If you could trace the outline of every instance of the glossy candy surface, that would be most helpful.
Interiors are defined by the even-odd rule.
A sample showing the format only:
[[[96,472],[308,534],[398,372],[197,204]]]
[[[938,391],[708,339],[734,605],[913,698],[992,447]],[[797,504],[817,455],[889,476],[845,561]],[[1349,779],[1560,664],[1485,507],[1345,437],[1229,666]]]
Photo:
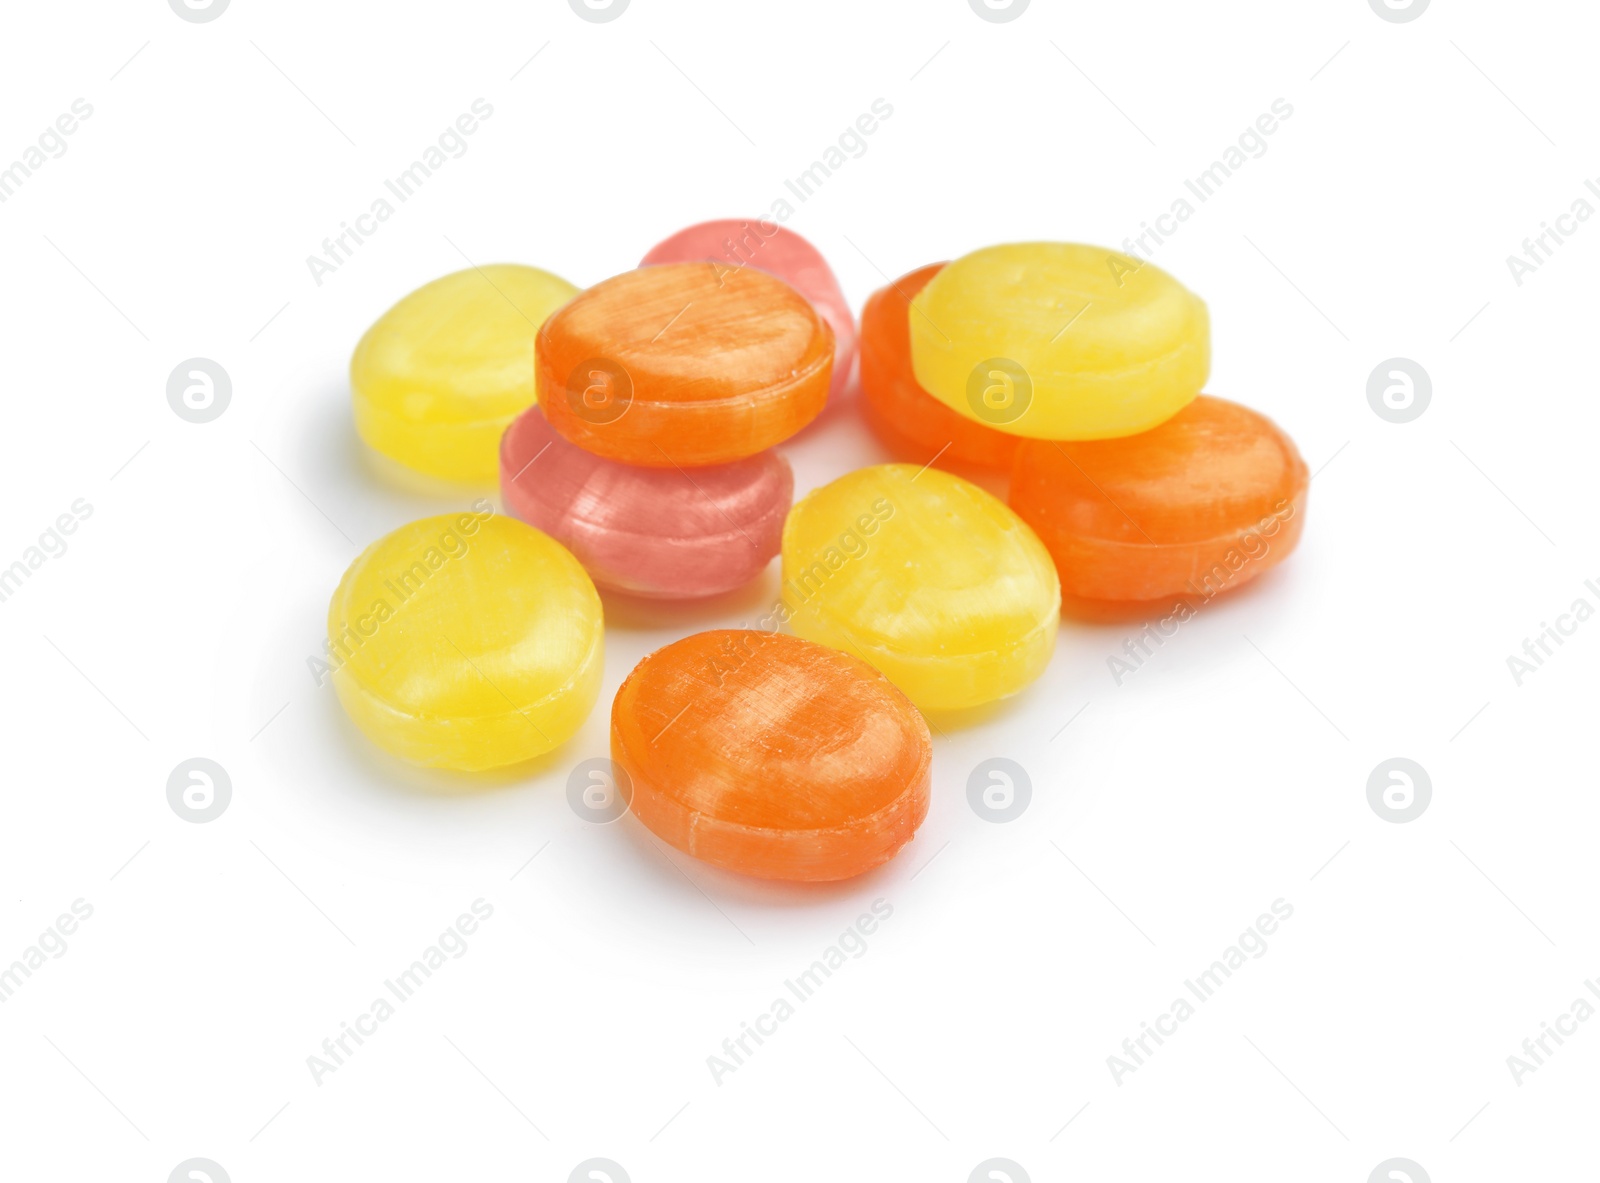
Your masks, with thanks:
[[[783,536],[783,597],[794,633],[861,657],[881,670],[922,709],[959,709],[1015,694],[1041,673],[1053,650],[1060,613],[1060,588],[1049,554],[1021,519],[993,496],[969,482],[935,469],[899,464],[859,469],[811,493],[792,508]]]
[[[436,478],[491,485],[497,476],[499,439],[511,420],[534,401],[533,346],[537,328],[550,313],[579,293],[575,286],[547,272],[521,265],[501,264],[469,269],[442,277],[407,295],[370,327],[357,346],[350,365],[356,428],[367,445],[396,461]]]
[[[328,618],[329,655],[338,696],[353,721],[379,746],[414,763],[447,769],[480,770],[520,762],[549,751],[569,738],[587,717],[599,692],[603,651],[601,602],[590,579],[570,553],[537,529],[494,513],[481,501],[481,512],[435,516],[407,524],[369,546],[349,567],[331,601]]]
[[[782,279],[812,303],[834,332],[835,346],[830,395],[836,398],[845,387],[857,349],[857,332],[855,320],[834,273],[816,247],[799,234],[764,219],[750,220],[721,219],[699,223],[676,233],[649,250],[640,266],[681,262],[710,262],[729,272],[748,265]]]
[[[538,333],[536,367],[540,403],[551,425],[569,440],[598,455],[628,464],[687,468],[726,463],[757,454],[791,436],[819,413],[828,395],[833,349],[832,332],[808,301],[784,282],[748,266],[732,273],[702,262],[651,266],[616,276],[592,287],[550,317]]]
[[[1139,435],[1114,440],[1068,443],[1028,441],[1017,451],[1009,504],[1032,526],[1055,559],[1065,596],[1085,601],[1130,603],[1178,598],[1203,600],[1248,581],[1285,559],[1298,543],[1304,518],[1309,473],[1294,444],[1269,420],[1244,406],[1203,395],[1159,427]]]
[[[728,464],[690,470],[628,466],[594,455],[554,432],[537,406],[522,414],[505,433],[501,454],[502,494],[507,510],[568,547],[600,587],[648,597],[674,599],[714,595],[740,586],[756,576],[779,551],[783,523],[791,503],[793,479],[788,462],[771,450]]]
[[[883,676],[853,656],[794,637],[765,631],[719,630],[686,637],[644,658],[621,685],[612,708],[612,757],[631,782],[631,811],[655,834],[685,853],[727,869],[774,880],[827,881],[851,877],[886,862],[910,839],[927,814],[931,781],[931,744],[927,723]]]
[[[1209,317],[1203,302],[1155,265],[1095,246],[1055,243],[1021,243],[985,248],[948,264],[917,296],[909,323],[914,373],[920,385],[956,412],[1003,431],[1038,439],[1094,439],[1118,437],[1149,430],[1174,414],[1198,394],[1209,372]]]
[[[941,262],[910,273],[872,294],[863,310],[861,321],[860,371],[863,406],[869,424],[888,445],[907,458],[938,456],[934,464],[961,463],[1000,469],[1008,468],[1021,438],[997,430],[949,408],[918,385],[912,369],[910,335],[911,301],[944,266]]]

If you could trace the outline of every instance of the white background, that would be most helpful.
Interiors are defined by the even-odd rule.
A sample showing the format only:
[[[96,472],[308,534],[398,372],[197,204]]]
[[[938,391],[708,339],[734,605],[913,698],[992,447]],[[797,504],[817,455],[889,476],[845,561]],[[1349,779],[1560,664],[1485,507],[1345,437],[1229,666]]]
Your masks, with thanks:
[[[637,1180],[965,1179],[980,1161],[1003,1155],[1034,1178],[1364,1180],[1380,1161],[1404,1155],[1438,1181],[1577,1176],[1592,1159],[1600,1022],[1590,1022],[1518,1086],[1505,1061],[1600,976],[1593,903],[1595,622],[1517,686],[1505,660],[1600,577],[1593,518],[1597,218],[1518,287],[1504,260],[1599,178],[1591,6],[1440,0],[1411,24],[1382,21],[1365,2],[1035,3],[1010,24],[981,21],[963,0],[787,4],[638,0],[615,23],[586,23],[561,0],[438,5],[237,0],[213,23],[185,23],[163,1],[9,5],[0,93],[0,163],[16,157],[81,96],[95,113],[0,209],[6,387],[0,565],[10,564],[79,497],[94,513],[0,609],[7,767],[0,849],[0,963],[9,963],[79,897],[95,914],[0,1009],[0,1177],[161,1182],[179,1161],[205,1155],[237,1180],[564,1179],[579,1161],[604,1155]],[[1044,237],[1121,245],[1281,97],[1295,114],[1154,257],[1209,302],[1215,341],[1211,391],[1264,410],[1294,437],[1315,474],[1300,551],[1252,590],[1214,603],[1120,686],[1106,666],[1130,628],[1064,622],[1054,663],[1027,693],[936,738],[933,810],[899,858],[860,881],[806,891],[739,880],[664,849],[631,820],[591,826],[567,807],[567,770],[605,751],[610,696],[641,655],[689,631],[753,620],[776,598],[776,578],[710,606],[657,610],[610,601],[602,705],[536,777],[470,781],[405,769],[367,744],[308,672],[333,586],[360,547],[410,518],[464,507],[477,493],[410,483],[365,454],[352,429],[345,367],[358,334],[402,293],[471,262],[527,261],[586,285],[630,267],[659,238],[704,217],[757,215],[880,96],[894,115],[788,222],[825,251],[856,309],[887,277],[991,243]],[[320,1087],[305,1062],[478,897],[495,908],[470,945]],[[720,1086],[705,1062],[877,898],[895,909],[868,947]],[[304,262],[480,96],[495,113],[447,166],[320,287]],[[1116,1084],[1105,1061],[1280,896],[1295,915],[1145,1066]],[[846,406],[785,448],[803,490],[886,456]],[[216,359],[233,377],[232,403],[214,423],[185,423],[166,404],[167,374],[194,355]],[[1411,824],[1387,823],[1367,805],[1367,775],[1390,756],[1414,758],[1432,775],[1432,806]],[[967,775],[992,755],[1029,769],[1034,799],[1021,819],[992,825],[967,806]],[[167,806],[167,774],[194,755],[227,768],[234,798],[216,822],[190,825]],[[1394,355],[1426,367],[1434,400],[1414,423],[1386,423],[1366,403],[1368,373]]]

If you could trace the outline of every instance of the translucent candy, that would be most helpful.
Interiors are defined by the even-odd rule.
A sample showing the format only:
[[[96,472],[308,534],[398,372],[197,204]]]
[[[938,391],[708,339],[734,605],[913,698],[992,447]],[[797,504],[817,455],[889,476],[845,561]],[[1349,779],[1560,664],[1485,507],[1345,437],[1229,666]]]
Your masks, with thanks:
[[[687,468],[725,463],[752,456],[788,438],[818,415],[827,399],[833,353],[832,331],[806,299],[784,282],[751,267],[729,272],[709,264],[683,263],[648,267],[618,275],[589,289],[550,317],[538,334],[536,368],[540,404],[552,426],[571,441],[602,457],[634,465]]]
[[[1025,523],[997,499],[971,483],[941,471],[896,464],[859,469],[811,493],[792,509],[783,534],[783,596],[791,627],[796,634],[857,655],[881,670],[922,709],[954,709],[974,706],[1016,693],[1041,673],[1053,650],[1060,614],[1060,588],[1050,556]]]
[[[873,294],[862,311],[860,368],[863,409],[872,428],[896,453],[908,459],[937,457],[935,465],[967,464],[990,468],[1008,469],[1020,439],[951,410],[919,386],[912,371],[909,322],[912,300],[944,266],[941,262],[912,272]]]
[[[351,377],[357,432],[374,450],[432,477],[491,486],[497,478],[499,440],[508,424],[534,401],[533,349],[536,330],[551,312],[578,294],[579,289],[552,274],[527,266],[501,264],[455,272],[417,289],[389,309],[362,337],[351,360]]]
[[[690,470],[625,465],[594,455],[554,432],[539,407],[532,407],[507,430],[502,446],[502,494],[507,510],[570,548],[600,587],[654,598],[673,599],[714,595],[747,584],[780,552],[782,524],[791,505],[793,478],[788,462],[771,450],[728,464]]]
[[[484,511],[431,517],[405,525],[368,547],[350,566],[333,597],[328,614],[329,655],[338,696],[353,721],[380,747],[420,765],[478,771],[524,761],[559,746],[577,730],[592,708],[599,691],[603,662],[602,611],[594,586],[575,558],[551,538],[526,524]]]
[[[1064,593],[1088,616],[1102,605],[1197,599],[1205,600],[1258,576],[1287,557],[1298,543],[1304,519],[1309,473],[1293,442],[1271,421],[1248,408],[1214,397],[1200,396],[1171,419],[1149,432],[1114,440],[1068,443],[1027,441],[1018,449],[1009,498],[1011,506],[1031,525],[1054,557]]]
[[[710,262],[727,271],[750,265],[782,279],[812,303],[833,330],[836,348],[829,395],[836,398],[846,385],[857,347],[856,322],[833,272],[819,251],[804,237],[773,222],[725,219],[699,223],[676,233],[653,248],[643,259],[640,266],[680,262]]]
[[[729,870],[769,879],[825,881],[852,877],[888,861],[912,836],[929,809],[932,755],[929,729],[918,711],[881,674],[851,655],[794,637],[764,631],[720,630],[689,636],[645,657],[619,688],[612,711],[612,757],[631,782],[631,810],[652,832],[683,852]]]
[[[1205,304],[1170,276],[1149,263],[1094,246],[1053,243],[1023,243],[985,248],[948,264],[915,298],[909,323],[914,376],[926,390],[955,411],[1000,430],[1037,439],[1094,439],[1120,437],[1151,429],[1178,411],[1198,394],[1209,372],[1209,320]]]

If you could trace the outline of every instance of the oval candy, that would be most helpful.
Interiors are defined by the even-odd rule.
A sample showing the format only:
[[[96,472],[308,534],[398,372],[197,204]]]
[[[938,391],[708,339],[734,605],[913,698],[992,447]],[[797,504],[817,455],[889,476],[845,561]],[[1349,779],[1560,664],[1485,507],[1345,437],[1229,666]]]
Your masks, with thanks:
[[[782,526],[792,500],[793,476],[787,461],[771,450],[728,464],[690,470],[639,467],[606,460],[571,443],[551,428],[539,407],[531,407],[510,426],[502,441],[501,474],[503,502],[513,515],[543,531],[571,550],[599,587],[657,599],[704,597],[732,590],[754,579],[780,551]]]
[[[538,268],[497,263],[449,274],[412,292],[389,309],[362,337],[352,357],[350,369],[356,430],[370,447],[398,462],[433,477],[475,484],[493,484],[497,476],[499,439],[510,422],[534,401],[533,345],[537,329],[553,311],[579,293],[575,286]]]
[[[753,630],[717,630],[686,637],[644,658],[618,689],[612,712],[612,758],[631,784],[631,810],[652,832],[679,850],[720,867],[765,879],[828,881],[852,877],[888,861],[906,844],[926,816],[930,798],[932,753],[928,726],[916,709],[880,673],[850,655],[791,636]]]
[[[833,354],[832,332],[809,302],[784,282],[751,267],[727,274],[704,262],[650,266],[610,278],[582,293],[546,321],[537,337],[536,368],[539,402],[552,426],[570,441],[606,459],[648,467],[689,468],[726,463],[757,454],[791,436],[818,415],[827,399]]]
[[[1099,247],[1064,243],[1021,243],[982,248],[945,266],[914,299],[909,323],[914,374],[921,386],[954,411],[1001,431],[1037,439],[1076,440],[1120,437],[1148,430],[1172,416],[1198,394],[1210,371],[1209,317],[1205,304],[1169,275],[1149,263]]]
[[[397,756],[425,766],[474,771],[527,761],[564,743],[584,721],[598,696],[603,664],[602,606],[592,582],[573,556],[548,536],[521,522],[497,515],[482,502],[480,512],[437,516],[408,523],[372,544],[350,565],[334,594],[328,612],[328,654],[337,693],[348,715],[372,741]]]
[[[1017,693],[1043,671],[1053,651],[1060,615],[1060,590],[1054,564],[1032,530],[1002,502],[972,483],[936,469],[896,464],[862,468],[812,492],[791,509],[783,537],[783,597],[789,625],[800,636],[853,653],[880,669],[922,709],[952,710],[976,706]]]
[[[1113,440],[1057,443],[1027,440],[1017,452],[1009,497],[1012,508],[1031,525],[1055,560],[1064,593],[1091,615],[1096,607],[1176,598],[1205,600],[1250,581],[1286,558],[1299,542],[1310,475],[1295,445],[1275,424],[1255,411],[1220,398],[1202,395],[1165,423],[1145,433]]]

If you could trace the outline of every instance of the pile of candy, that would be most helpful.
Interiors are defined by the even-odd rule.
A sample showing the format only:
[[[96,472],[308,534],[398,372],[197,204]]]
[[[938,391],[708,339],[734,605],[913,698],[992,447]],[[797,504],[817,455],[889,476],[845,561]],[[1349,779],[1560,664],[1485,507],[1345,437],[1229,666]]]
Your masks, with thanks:
[[[1199,298],[1149,263],[1092,246],[1040,243],[998,246],[912,272],[870,297],[859,326],[861,409],[891,451],[912,461],[855,470],[792,504],[793,473],[774,447],[801,430],[846,386],[857,352],[857,328],[831,269],[804,238],[770,223],[708,222],[666,239],[634,269],[583,291],[538,269],[504,264],[451,274],[408,295],[367,331],[351,361],[356,425],[370,447],[421,472],[461,482],[498,482],[509,518],[484,511],[414,521],[368,547],[348,569],[329,607],[329,649],[343,707],[374,743],[420,765],[474,771],[524,762],[564,744],[587,719],[601,688],[604,625],[600,589],[665,600],[708,597],[749,583],[781,552],[783,600],[759,629],[699,632],[651,654],[623,681],[612,706],[612,761],[638,819],[662,839],[699,859],[751,875],[812,882],[850,877],[889,860],[928,813],[933,749],[923,711],[958,711],[1017,694],[1050,662],[1060,617],[1169,613],[1255,578],[1293,550],[1303,522],[1308,473],[1291,440],[1258,413],[1199,392],[1209,373],[1209,314]],[[949,469],[1010,471],[1009,505]]]

